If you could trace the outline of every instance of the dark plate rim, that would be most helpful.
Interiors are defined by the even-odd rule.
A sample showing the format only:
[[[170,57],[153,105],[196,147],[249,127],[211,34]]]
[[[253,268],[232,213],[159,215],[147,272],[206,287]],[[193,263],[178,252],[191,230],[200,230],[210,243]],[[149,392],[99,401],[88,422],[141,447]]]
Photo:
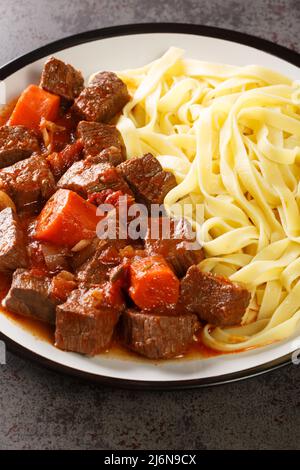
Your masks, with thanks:
[[[197,35],[221,39],[249,46],[280,58],[300,68],[300,54],[287,48],[267,40],[243,33],[231,30],[209,26],[180,23],[142,23],[140,24],[129,24],[98,29],[77,34],[52,42],[23,55],[0,67],[0,80],[3,80],[25,66],[48,55],[80,44],[102,39],[127,35],[142,34],[171,33]],[[173,390],[205,387],[219,385],[252,377],[280,368],[291,363],[291,353],[255,367],[246,369],[236,372],[213,377],[197,379],[173,381],[156,381],[120,379],[89,373],[63,365],[39,355],[24,347],[0,332],[0,337],[5,343],[8,349],[20,356],[34,361],[50,369],[82,379],[99,383],[103,385],[129,389],[150,390]]]
[[[198,379],[166,381],[158,381],[136,380],[116,378],[87,372],[64,365],[44,357],[19,344],[1,332],[0,333],[0,340],[4,341],[7,349],[21,358],[31,360],[46,368],[62,374],[70,375],[84,381],[92,382],[111,387],[116,387],[124,389],[145,390],[152,391],[159,390],[164,391],[171,390],[199,388],[215,386],[247,379],[253,377],[272,371],[287,365],[292,364],[292,353],[287,354],[279,358],[257,366],[232,373],[211,377]]]

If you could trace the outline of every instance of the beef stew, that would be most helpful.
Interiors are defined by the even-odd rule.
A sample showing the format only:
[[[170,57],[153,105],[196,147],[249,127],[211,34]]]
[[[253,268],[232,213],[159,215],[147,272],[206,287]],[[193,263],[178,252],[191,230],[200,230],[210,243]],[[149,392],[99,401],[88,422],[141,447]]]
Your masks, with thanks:
[[[116,237],[99,237],[98,228],[102,221],[110,225],[114,214],[120,215],[122,208],[121,201],[124,196],[128,212],[135,202],[144,204],[149,211],[154,203],[162,205],[168,192],[177,185],[173,174],[164,170],[154,155],[149,153],[126,160],[126,151],[121,135],[112,121],[130,99],[126,85],[113,71],[96,74],[85,88],[81,72],[53,57],[46,62],[39,86],[33,85],[22,94],[5,125],[0,128],[0,189],[10,203],[0,209],[0,270],[11,287],[1,304],[7,310],[20,315],[40,320],[55,327],[55,344],[58,348],[92,356],[108,349],[114,339],[136,353],[152,359],[167,359],[184,355],[195,341],[197,331],[207,322],[213,326],[239,324],[251,298],[248,291],[227,279],[202,272],[197,265],[204,259],[204,251],[193,236],[188,221],[184,219],[177,220],[165,215],[155,218],[148,215],[136,224],[136,230],[146,221],[145,230],[137,230],[138,236],[133,236],[129,231],[132,215],[125,221],[125,235],[122,225],[115,226]],[[165,239],[160,232],[156,239],[150,229],[152,221],[160,228],[166,220],[170,228],[169,236]],[[108,213],[98,213],[97,204],[111,204]]]

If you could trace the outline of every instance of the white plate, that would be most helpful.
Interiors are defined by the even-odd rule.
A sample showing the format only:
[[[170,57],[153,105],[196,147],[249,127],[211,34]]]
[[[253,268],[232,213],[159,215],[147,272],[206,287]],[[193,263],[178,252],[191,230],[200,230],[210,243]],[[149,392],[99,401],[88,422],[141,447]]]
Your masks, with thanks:
[[[53,54],[83,71],[85,77],[100,69],[112,70],[142,66],[160,56],[172,45],[185,49],[187,57],[209,61],[239,65],[256,64],[272,68],[293,78],[299,78],[299,55],[289,50],[263,40],[231,31],[199,26],[168,24],[124,26],[89,32],[56,42],[25,55],[0,69],[0,79],[5,81],[8,101],[16,96],[30,83],[37,82],[46,58]],[[145,360],[133,360],[102,355],[92,359],[78,354],[60,351],[50,344],[37,338],[0,312],[0,330],[2,337],[12,349],[55,369],[110,384],[140,388],[179,388],[208,385],[249,377],[283,365],[290,361],[292,352],[300,347],[300,343],[296,337],[278,344],[243,353],[226,355],[200,360],[182,360],[162,362],[158,364]]]

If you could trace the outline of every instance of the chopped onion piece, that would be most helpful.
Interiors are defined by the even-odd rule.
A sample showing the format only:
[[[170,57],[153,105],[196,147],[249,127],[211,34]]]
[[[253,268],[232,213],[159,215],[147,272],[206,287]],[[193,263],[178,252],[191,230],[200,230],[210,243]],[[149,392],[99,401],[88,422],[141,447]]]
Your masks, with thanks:
[[[47,148],[49,153],[51,152],[53,134],[56,132],[63,132],[65,129],[65,127],[58,125],[55,123],[51,121],[49,121],[44,118],[42,118],[40,124],[40,128],[44,142],[45,147]]]
[[[88,246],[89,246],[92,241],[91,239],[87,240],[88,239],[82,239],[84,240],[80,240],[71,250],[73,252],[78,252],[82,250]]]
[[[12,208],[15,212],[16,211],[16,207],[14,203],[10,197],[3,191],[0,191],[0,210],[2,210],[8,207]]]

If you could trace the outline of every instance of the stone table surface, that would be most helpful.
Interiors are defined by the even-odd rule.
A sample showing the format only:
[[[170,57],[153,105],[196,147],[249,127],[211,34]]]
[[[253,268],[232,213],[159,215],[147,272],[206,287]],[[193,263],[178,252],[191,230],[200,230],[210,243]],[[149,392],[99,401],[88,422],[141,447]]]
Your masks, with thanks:
[[[300,449],[300,366],[291,365],[268,374],[244,381],[211,388],[185,391],[155,392],[127,391],[102,387],[53,372],[8,352],[7,364],[0,367],[0,449],[199,449]],[[300,52],[300,0],[271,1],[267,0],[238,1],[234,0],[163,0],[101,0],[97,1],[87,0],[15,0],[11,2],[0,0],[0,65],[18,56],[50,41],[90,29],[134,22],[187,22],[218,26],[257,35]]]

